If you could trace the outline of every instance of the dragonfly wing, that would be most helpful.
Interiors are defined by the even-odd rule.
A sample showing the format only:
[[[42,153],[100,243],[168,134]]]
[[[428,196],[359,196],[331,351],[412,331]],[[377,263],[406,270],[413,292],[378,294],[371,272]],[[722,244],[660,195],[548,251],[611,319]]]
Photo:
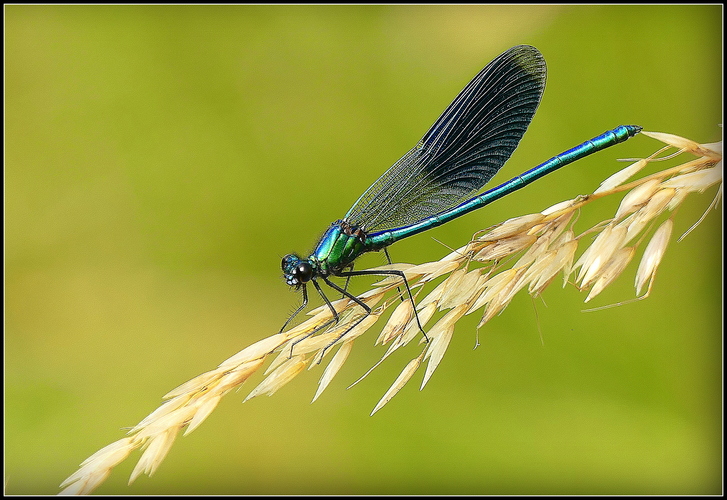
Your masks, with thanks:
[[[484,186],[499,170],[514,151],[537,109],[545,86],[546,66],[543,56],[536,48],[524,44],[507,50],[487,65],[457,96],[414,148],[407,153],[370,186],[344,217],[347,221],[369,232],[406,226],[453,207]]]

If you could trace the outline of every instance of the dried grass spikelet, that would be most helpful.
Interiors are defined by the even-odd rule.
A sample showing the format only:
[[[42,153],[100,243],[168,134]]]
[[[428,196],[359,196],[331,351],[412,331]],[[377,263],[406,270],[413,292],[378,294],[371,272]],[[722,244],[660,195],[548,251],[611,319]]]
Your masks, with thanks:
[[[480,311],[480,328],[503,311],[517,292],[524,289],[536,297],[562,272],[564,286],[573,279],[576,286],[589,292],[585,300],[590,301],[622,273],[644,241],[648,241],[636,273],[635,286],[638,299],[649,295],[657,269],[669,242],[673,226],[670,216],[648,237],[658,217],[679,207],[687,195],[720,184],[712,206],[721,201],[722,185],[721,144],[701,144],[668,134],[641,132],[668,145],[660,151],[623,169],[604,181],[595,193],[559,203],[539,213],[513,218],[477,234],[470,242],[437,261],[418,265],[396,264],[383,267],[403,271],[416,298],[416,314],[399,278],[388,276],[359,297],[373,310],[367,317],[359,306],[347,298],[332,302],[341,319],[336,325],[326,304],[308,313],[309,319],[289,330],[258,341],[221,363],[217,368],[196,377],[166,394],[162,405],[129,431],[128,436],[108,445],[84,461],[78,470],[62,483],[62,494],[88,494],[103,482],[113,468],[139,447],[144,451],[131,476],[130,483],[142,473],[150,475],[156,471],[181,430],[188,434],[204,421],[225,394],[236,389],[262,368],[273,354],[277,357],[268,365],[265,378],[244,399],[273,394],[307,368],[314,368],[331,352],[335,352],[325,368],[313,399],[317,399],[349,357],[355,340],[372,327],[389,307],[396,305],[375,343],[389,346],[373,369],[394,352],[416,339],[425,344],[419,354],[411,360],[372,411],[377,412],[411,379],[423,362],[428,362],[421,388],[429,381],[451,341],[457,321],[465,315]],[[600,198],[626,192],[614,217],[576,234],[574,227],[579,209]],[[628,179],[652,163],[669,146],[694,154],[698,158],[625,184]],[[426,327],[437,311],[447,311],[432,327]],[[424,287],[440,277],[442,281],[424,294]],[[579,244],[583,242],[587,247],[573,263]],[[418,323],[426,329],[429,342],[425,343]]]

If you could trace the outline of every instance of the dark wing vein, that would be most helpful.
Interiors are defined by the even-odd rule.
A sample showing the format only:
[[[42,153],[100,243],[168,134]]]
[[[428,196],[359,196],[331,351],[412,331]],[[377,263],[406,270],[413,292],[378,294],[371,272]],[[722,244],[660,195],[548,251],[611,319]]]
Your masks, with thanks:
[[[359,199],[344,217],[347,221],[367,231],[377,231],[410,225],[456,205],[484,186],[505,163],[517,146],[537,108],[545,86],[546,72],[545,62],[539,51],[531,46],[522,45],[511,48],[492,61],[462,90],[415,147],[408,152],[382,175]]]

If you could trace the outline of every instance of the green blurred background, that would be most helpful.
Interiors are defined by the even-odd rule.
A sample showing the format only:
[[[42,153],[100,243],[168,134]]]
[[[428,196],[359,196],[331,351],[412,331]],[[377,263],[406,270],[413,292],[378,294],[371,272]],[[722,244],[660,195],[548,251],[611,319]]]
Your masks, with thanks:
[[[281,280],[280,257],[291,251],[307,252],[330,222],[342,216],[366,187],[414,144],[471,77],[503,50],[522,42],[538,46],[549,64],[549,78],[543,102],[520,147],[495,181],[502,181],[615,125],[631,123],[709,143],[721,138],[722,8],[717,6],[39,6],[5,6],[6,160],[5,485],[9,494],[52,494],[82,460],[112,441],[158,406],[163,394],[257,340],[276,332],[300,299]],[[555,286],[534,303],[524,292],[480,332],[481,348],[472,351],[478,314],[461,321],[446,356],[424,392],[418,392],[419,375],[373,418],[368,414],[408,360],[420,352],[416,345],[387,361],[362,383],[345,391],[385,350],[372,347],[376,331],[362,338],[336,380],[315,404],[309,405],[322,369],[306,372],[272,397],[240,402],[261,376],[227,397],[199,430],[177,441],[156,475],[125,485],[139,452],[115,469],[98,494],[714,494],[722,491],[721,207],[680,244],[675,239],[697,220],[714,197],[715,188],[687,200],[676,216],[674,238],[648,300],[583,314],[585,294]],[[416,263],[439,258],[448,251],[430,237],[457,248],[476,230],[593,190],[601,180],[624,165],[615,159],[651,155],[661,144],[643,135],[552,175],[490,207],[392,247],[393,260]],[[608,304],[633,297],[634,260],[622,277],[588,306]],[[611,215],[618,201],[604,200],[584,211],[579,229]],[[371,254],[360,266],[381,265],[384,257]]]

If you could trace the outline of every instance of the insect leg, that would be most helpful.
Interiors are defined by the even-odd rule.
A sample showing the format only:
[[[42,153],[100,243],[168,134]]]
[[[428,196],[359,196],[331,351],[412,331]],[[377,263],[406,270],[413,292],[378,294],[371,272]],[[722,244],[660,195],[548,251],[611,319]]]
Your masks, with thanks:
[[[346,282],[344,286],[344,290],[347,290],[349,284],[350,276],[346,278]],[[347,269],[350,269],[352,272],[354,269],[354,263],[351,263],[348,267]],[[343,293],[341,298],[345,297],[345,293]]]
[[[378,270],[372,271],[364,270],[362,271],[342,272],[337,275],[342,276],[354,276],[377,275],[391,275],[400,277],[404,282],[410,300],[412,305],[417,324],[426,341],[429,342],[429,339],[424,330],[419,319],[416,309],[416,304],[414,301],[408,281],[403,271],[395,270]]]
[[[322,350],[320,359],[322,359],[326,351],[342,338],[371,314],[371,308],[357,297],[351,294],[325,277],[322,277],[328,286],[342,293],[342,294],[355,302],[365,310],[366,314],[355,322],[353,325],[348,328],[332,342],[329,344]],[[354,273],[352,276],[359,275]]]
[[[306,306],[308,302],[307,289],[305,283],[302,286],[302,296],[303,298],[302,303],[292,315],[288,319],[280,329],[279,333],[282,333],[294,317],[303,310]]]
[[[315,279],[313,279],[312,282],[316,289],[329,307],[333,314],[333,318],[316,328],[308,334],[294,341],[291,345],[290,358],[292,358],[294,346],[300,342],[320,331],[324,328],[328,326],[333,322],[338,323],[339,319],[339,315]],[[293,315],[297,314],[307,303],[307,295],[305,285],[303,285],[304,299],[304,303]],[[328,283],[329,280],[323,279]]]
[[[336,324],[339,320],[339,316],[337,312],[315,279],[311,280],[319,293],[326,303],[329,308],[332,311]],[[330,282],[323,276],[324,281],[330,286]],[[344,292],[345,295],[350,295]]]
[[[390,256],[386,247],[385,246],[383,250],[387,259],[388,264],[392,265],[392,261],[390,257]],[[399,287],[397,285],[397,291],[400,295],[401,300],[403,303],[404,299],[403,295],[401,295],[401,291]]]

